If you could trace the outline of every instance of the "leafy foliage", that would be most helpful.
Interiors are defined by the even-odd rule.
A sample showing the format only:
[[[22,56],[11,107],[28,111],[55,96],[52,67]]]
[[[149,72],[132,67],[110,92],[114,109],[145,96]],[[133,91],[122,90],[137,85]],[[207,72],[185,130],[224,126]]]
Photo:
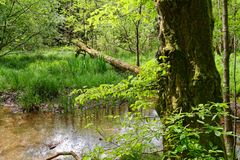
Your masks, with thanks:
[[[240,1],[238,0],[232,0],[228,1],[228,8],[229,14],[228,12],[229,28],[229,35],[230,33],[229,42],[230,50],[231,54],[233,52],[234,44],[234,38],[233,40],[234,34],[236,37],[236,44],[235,44],[237,48],[235,49],[239,50],[239,42],[240,32],[239,28],[240,28],[238,21],[240,17],[239,7],[240,5]],[[222,32],[222,2],[218,0],[214,0],[213,2],[213,6],[214,24],[214,44],[217,45],[213,47],[218,47],[219,51],[221,52],[223,51]]]
[[[87,102],[89,100],[94,100],[103,99],[107,100],[110,96],[117,99],[118,98],[122,99],[131,100],[133,101],[131,108],[135,110],[139,110],[140,108],[144,108],[153,105],[157,95],[157,82],[158,72],[161,72],[162,74],[166,74],[165,69],[159,66],[155,59],[147,63],[144,67],[142,67],[140,74],[135,77],[131,76],[129,76],[127,80],[123,80],[119,83],[116,85],[109,85],[103,84],[96,88],[86,89],[82,89],[73,91],[74,94],[80,94],[76,99],[76,103],[83,104]]]
[[[147,119],[139,112],[142,110],[152,108],[156,105],[157,96],[160,94],[157,92],[162,90],[158,88],[159,76],[167,76],[166,70],[170,67],[166,64],[159,65],[156,61],[152,60],[143,67],[139,75],[135,77],[131,76],[126,80],[123,80],[116,85],[100,85],[99,87],[95,88],[76,90],[72,93],[76,93],[80,94],[76,99],[76,103],[83,104],[93,100],[106,100],[114,98],[119,99],[125,99],[130,100],[130,107],[134,112],[129,114],[123,124],[125,131],[106,140],[115,145],[106,151],[103,148],[99,147],[89,154],[86,155],[85,159],[91,158],[96,159],[144,159],[145,156],[155,157],[155,159],[207,159],[222,159],[223,151],[212,144],[210,139],[208,145],[207,143],[208,148],[203,144],[202,137],[212,135],[219,137],[224,134],[223,129],[218,122],[219,118],[227,114],[223,110],[228,106],[225,104],[212,104],[200,105],[185,113],[178,110],[173,113],[169,113],[167,117],[162,117],[160,122],[160,119],[152,120]],[[165,146],[163,148],[161,140],[162,136],[164,141]],[[158,145],[154,144],[153,141],[157,141]],[[164,61],[164,56],[160,58]]]
[[[165,157],[169,158],[184,159],[223,159],[222,155],[223,151],[213,145],[211,140],[209,138],[207,141],[209,148],[205,148],[202,144],[203,138],[212,134],[216,136],[216,137],[220,137],[224,134],[231,134],[229,133],[224,133],[223,127],[219,125],[219,119],[228,114],[224,110],[228,107],[227,104],[220,104],[207,104],[206,105],[200,104],[199,106],[193,107],[191,112],[179,113],[173,113],[169,116],[164,118],[163,122],[166,127],[165,130],[164,137],[167,142],[166,144],[171,144],[164,147],[167,151]],[[196,126],[191,126],[194,124]]]
[[[93,47],[98,48],[109,51],[110,50],[115,52],[119,49],[122,49],[128,52],[132,53],[136,53],[136,27],[138,27],[139,32],[140,46],[141,54],[156,47],[155,43],[157,39],[157,35],[155,27],[156,25],[156,12],[154,4],[152,1],[142,1],[144,0],[130,1],[123,0],[117,1],[92,1],[76,0],[72,1],[66,0],[65,3],[65,8],[62,13],[65,18],[66,26],[71,33],[73,38],[80,38],[86,43],[87,43]]]
[[[11,0],[1,1],[0,6],[0,10],[1,14],[0,17],[0,51],[4,54],[8,53],[14,50],[21,49],[23,48],[29,50],[42,46],[44,44],[50,45],[54,36],[57,34],[56,30],[56,26],[59,20],[55,11],[55,7],[58,3],[54,0],[50,1],[45,0],[41,1],[37,0],[17,0],[19,1]]]
[[[210,124],[207,119],[211,118],[212,121],[225,115],[224,109],[228,106],[225,104],[209,104],[207,105],[200,105],[192,109],[192,112],[183,113],[175,112],[161,120],[164,124],[160,123],[160,119],[149,119],[142,116],[139,112],[135,113],[129,113],[124,121],[122,122],[123,132],[114,135],[105,139],[109,144],[110,147],[105,148],[100,146],[97,147],[92,151],[84,155],[84,160],[93,159],[104,159],[108,160],[113,159],[131,160],[140,159],[173,159],[189,160],[196,159],[194,160],[202,159],[215,160],[224,159],[222,156],[223,151],[218,149],[216,146],[213,146],[210,139],[207,140],[211,149],[207,149],[201,145],[201,138],[212,133],[217,137],[221,137],[224,133],[222,126],[215,126],[215,124]],[[183,125],[187,118],[190,121],[197,121],[200,126],[192,128],[189,124]],[[165,146],[161,143],[165,140]]]

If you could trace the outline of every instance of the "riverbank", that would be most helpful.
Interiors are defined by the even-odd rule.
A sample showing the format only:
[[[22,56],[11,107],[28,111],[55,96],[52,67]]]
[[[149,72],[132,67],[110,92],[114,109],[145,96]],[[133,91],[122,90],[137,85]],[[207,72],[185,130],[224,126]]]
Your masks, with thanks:
[[[56,112],[63,111],[69,111],[72,106],[74,97],[69,96],[69,95],[73,89],[77,89],[88,88],[100,85],[101,84],[109,83],[114,84],[126,77],[126,74],[120,72],[116,72],[111,66],[107,64],[101,59],[93,59],[87,56],[80,55],[76,59],[74,49],[75,48],[67,47],[55,48],[40,50],[33,52],[27,52],[15,53],[0,59],[0,102],[4,105],[8,106],[14,110],[12,111],[17,111],[17,110],[30,112],[32,111],[47,110]]]

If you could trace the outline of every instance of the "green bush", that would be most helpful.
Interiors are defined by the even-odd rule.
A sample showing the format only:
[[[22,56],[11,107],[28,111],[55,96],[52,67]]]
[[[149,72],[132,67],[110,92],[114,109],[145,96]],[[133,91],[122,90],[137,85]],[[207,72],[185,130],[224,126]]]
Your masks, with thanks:
[[[39,109],[38,105],[42,104],[41,103],[41,98],[39,96],[35,95],[30,91],[32,90],[28,90],[28,91],[23,93],[23,95],[21,95],[18,99],[24,111],[29,112],[35,111],[39,111]]]
[[[18,99],[24,110],[28,112],[33,111],[37,111],[40,109],[39,106],[40,104],[45,102],[47,101],[51,101],[55,99],[59,96],[61,88],[61,86],[57,80],[50,76],[47,76],[43,77],[34,77],[30,80],[29,81],[21,96]]]
[[[62,87],[59,83],[54,77],[49,76],[45,76],[43,77],[37,77],[31,80],[28,87],[28,90],[32,90],[31,91],[34,96],[39,96],[39,97],[42,101],[47,100],[52,100],[58,96],[60,92],[58,91],[61,90],[61,86]]]
[[[160,89],[161,89],[158,84],[158,76],[166,76],[167,74],[166,70],[169,69],[169,65],[165,64],[159,65],[156,60],[152,60],[142,67],[140,73],[135,77],[131,76],[127,79],[115,85],[106,85],[104,84],[94,88],[76,90],[72,93],[80,95],[76,99],[76,103],[83,105],[90,101],[102,100],[108,101],[112,99],[131,99],[130,106],[133,112],[129,114],[126,120],[122,124],[122,128],[125,128],[125,132],[117,134],[105,140],[111,144],[114,144],[114,147],[105,151],[104,148],[98,147],[91,153],[85,155],[84,159],[104,159],[108,160],[113,159],[127,160],[142,159],[146,158],[146,154],[150,157],[158,157],[155,159],[180,159],[182,160],[199,159],[218,160],[223,159],[224,152],[220,146],[213,146],[214,140],[219,140],[224,133],[222,128],[218,123],[220,118],[227,114],[224,111],[227,105],[225,104],[212,104],[200,105],[185,113],[181,112],[180,108],[174,113],[168,113],[168,116],[164,116],[160,119],[152,120],[147,119],[142,116],[142,110],[152,108],[156,105]],[[163,145],[160,141],[161,137],[164,137],[164,151],[162,151],[160,146],[153,143],[154,139],[158,140],[158,144]],[[205,137],[208,141],[202,141]]]

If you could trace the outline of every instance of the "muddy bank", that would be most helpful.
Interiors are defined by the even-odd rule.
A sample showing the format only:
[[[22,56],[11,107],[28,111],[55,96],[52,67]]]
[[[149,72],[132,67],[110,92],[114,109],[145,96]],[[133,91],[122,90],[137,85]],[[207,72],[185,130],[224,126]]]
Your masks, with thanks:
[[[94,110],[97,106],[97,108],[100,108],[98,107],[107,109],[111,107],[108,106],[117,107],[124,106],[125,108],[129,105],[128,102],[120,100],[116,100],[118,101],[113,103],[115,104],[100,102],[102,101],[94,102],[90,102],[83,106],[75,105],[74,104],[74,97],[68,97],[68,101],[63,105],[62,102],[52,101],[47,101],[47,102],[35,105],[33,104],[30,109],[31,110],[27,110],[20,104],[18,99],[21,95],[21,93],[13,92],[0,92],[0,106],[3,106],[7,108],[12,112],[15,113],[19,113],[32,112],[34,113],[39,112],[44,113],[48,112],[57,113],[62,113],[71,112],[76,110],[80,111],[92,109]],[[65,106],[64,105],[67,105],[67,107]]]

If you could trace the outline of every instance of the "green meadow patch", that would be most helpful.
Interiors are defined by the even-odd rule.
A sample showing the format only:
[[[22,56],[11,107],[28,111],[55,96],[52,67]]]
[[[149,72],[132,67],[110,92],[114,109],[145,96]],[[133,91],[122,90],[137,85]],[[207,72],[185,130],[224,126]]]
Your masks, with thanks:
[[[0,58],[0,92],[18,92],[18,102],[27,110],[31,110],[31,107],[41,104],[41,103],[60,102],[68,96],[72,89],[88,88],[106,83],[116,83],[123,79],[127,75],[115,71],[111,66],[107,64],[101,59],[93,59],[87,56],[80,56],[76,58],[74,55],[74,50],[70,48],[54,48],[56,49],[41,50],[30,52],[14,54]]]

